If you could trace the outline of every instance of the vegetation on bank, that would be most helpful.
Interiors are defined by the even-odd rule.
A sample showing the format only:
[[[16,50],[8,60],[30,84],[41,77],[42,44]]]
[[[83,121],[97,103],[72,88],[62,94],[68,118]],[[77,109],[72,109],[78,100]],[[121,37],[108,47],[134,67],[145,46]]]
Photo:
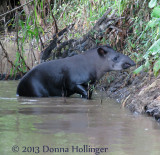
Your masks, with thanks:
[[[153,70],[155,76],[157,76],[159,72],[160,68],[160,2],[159,2],[156,0],[152,0],[147,4],[149,8],[146,10],[142,10],[139,11],[142,11],[142,15],[140,16],[138,16],[142,19],[138,21],[138,17],[135,23],[136,24],[138,24],[137,26],[135,25],[135,32],[138,34],[136,38],[134,40],[134,37],[130,39],[132,39],[132,46],[137,48],[138,50],[138,52],[137,59],[139,56],[140,60],[144,59],[144,63],[138,68],[135,71],[135,73],[139,73],[142,69],[145,69],[147,71],[151,71]],[[147,14],[147,10],[148,10],[150,10],[149,14]],[[139,27],[141,27],[141,29],[139,32]]]
[[[122,28],[122,33],[110,38],[104,38],[100,40],[96,40],[97,44],[104,44],[108,43],[115,47],[119,46],[117,39],[125,34],[125,38],[121,39],[122,52],[130,56],[139,64],[138,68],[133,72],[137,74],[143,69],[148,72],[153,71],[155,76],[157,76],[159,72],[160,68],[160,2],[156,0],[145,1],[141,0],[88,0],[55,0],[51,1],[39,0],[32,0],[34,1],[19,9],[14,12],[15,16],[5,25],[5,29],[7,29],[7,25],[13,27],[16,35],[17,50],[16,54],[16,58],[14,62],[12,67],[11,74],[15,74],[20,72],[24,73],[30,69],[27,63],[25,56],[26,51],[25,51],[24,47],[29,45],[32,50],[30,50],[32,56],[33,62],[40,62],[35,58],[33,50],[37,50],[40,52],[45,48],[45,44],[51,40],[54,34],[56,34],[67,26],[74,23],[74,29],[65,36],[65,38],[76,39],[80,37],[91,29],[99,18],[102,17],[108,8],[112,8],[111,15],[116,9],[118,17],[125,17],[122,21],[126,27],[126,32]],[[127,24],[131,22],[131,26],[128,29]],[[112,34],[116,35],[116,33]]]

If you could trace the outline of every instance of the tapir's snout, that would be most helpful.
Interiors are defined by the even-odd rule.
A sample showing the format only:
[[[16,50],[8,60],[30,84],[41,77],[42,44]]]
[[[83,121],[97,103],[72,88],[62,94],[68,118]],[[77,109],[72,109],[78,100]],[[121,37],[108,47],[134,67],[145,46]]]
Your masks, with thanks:
[[[135,66],[136,65],[134,61],[130,60],[129,62],[126,62],[122,64],[122,68],[125,69],[130,68],[128,67]]]

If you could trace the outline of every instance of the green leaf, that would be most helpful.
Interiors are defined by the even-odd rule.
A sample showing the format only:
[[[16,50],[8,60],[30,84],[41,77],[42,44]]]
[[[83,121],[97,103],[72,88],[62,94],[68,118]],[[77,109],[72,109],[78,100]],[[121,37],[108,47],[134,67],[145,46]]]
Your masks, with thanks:
[[[153,10],[152,14],[151,15],[151,16],[156,18],[160,18],[160,7],[155,7]]]
[[[147,51],[143,56],[143,58],[147,60],[149,56],[151,53],[151,51]]]
[[[36,33],[31,30],[28,30],[28,34],[29,32],[33,37],[35,34]]]
[[[160,59],[156,61],[153,68],[154,74],[157,78],[160,68]]]
[[[148,69],[149,71],[150,65],[149,59],[147,59],[144,65],[146,69]]]
[[[138,67],[136,70],[133,71],[134,74],[138,74],[139,73],[143,70],[143,66]]]
[[[155,19],[153,19],[149,21],[145,30],[149,29],[148,28],[148,26],[151,28],[153,28],[157,26],[157,20]]]
[[[136,45],[135,44],[131,44],[132,49],[133,48],[136,48]]]
[[[160,53],[160,39],[159,39],[153,43],[153,45],[147,50],[151,51],[152,55],[154,55],[158,53]]]
[[[149,3],[149,8],[152,8],[156,6],[157,2],[157,0],[151,0]]]

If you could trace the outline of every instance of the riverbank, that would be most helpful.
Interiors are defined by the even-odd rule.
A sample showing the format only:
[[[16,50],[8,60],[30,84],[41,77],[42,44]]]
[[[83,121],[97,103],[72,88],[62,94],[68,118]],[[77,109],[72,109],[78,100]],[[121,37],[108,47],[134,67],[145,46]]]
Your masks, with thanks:
[[[116,79],[110,82],[105,83],[103,78],[103,83],[102,87],[106,90],[107,97],[108,96],[115,99],[122,104],[122,107],[126,107],[127,108],[134,113],[141,114],[147,114],[154,117],[156,120],[160,122],[160,77],[159,75],[156,79],[152,73],[150,74],[142,71],[137,75],[136,76],[126,71],[116,73],[112,73],[106,78],[111,79]],[[131,71],[135,69],[133,68],[132,67]]]

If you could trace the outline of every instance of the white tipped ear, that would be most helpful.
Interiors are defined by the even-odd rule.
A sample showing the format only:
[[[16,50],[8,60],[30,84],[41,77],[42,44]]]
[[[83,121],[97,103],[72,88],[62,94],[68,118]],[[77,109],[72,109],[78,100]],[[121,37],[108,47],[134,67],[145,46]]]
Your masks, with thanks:
[[[107,50],[106,52],[103,48],[99,47],[98,49],[97,47],[97,51],[100,56],[105,56],[103,55],[107,54]]]

